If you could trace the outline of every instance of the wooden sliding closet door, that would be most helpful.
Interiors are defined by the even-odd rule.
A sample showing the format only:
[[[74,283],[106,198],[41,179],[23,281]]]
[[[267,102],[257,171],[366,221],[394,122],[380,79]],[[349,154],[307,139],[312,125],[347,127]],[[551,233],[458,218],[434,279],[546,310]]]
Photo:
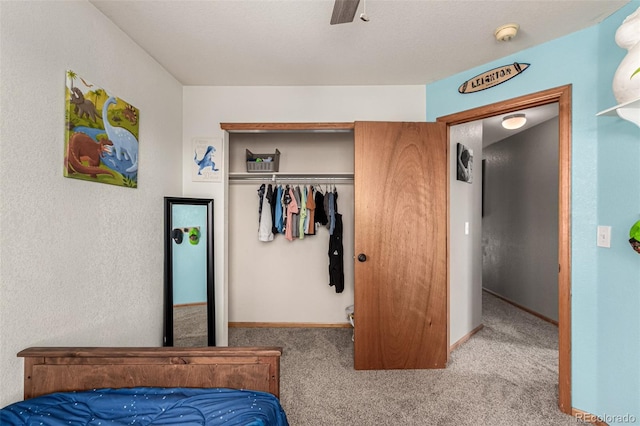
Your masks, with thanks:
[[[354,369],[404,369],[445,368],[447,360],[447,184],[448,180],[447,167],[446,127],[443,123],[355,122],[355,230]]]

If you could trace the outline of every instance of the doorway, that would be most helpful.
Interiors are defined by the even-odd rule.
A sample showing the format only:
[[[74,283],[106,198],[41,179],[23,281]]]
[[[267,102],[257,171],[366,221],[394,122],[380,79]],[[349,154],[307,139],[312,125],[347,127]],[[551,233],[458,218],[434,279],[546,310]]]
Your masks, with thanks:
[[[503,118],[515,115],[511,113],[482,120],[482,151],[481,214],[482,276],[483,291],[502,299],[529,313],[557,326],[558,312],[558,246],[558,104],[554,103],[518,111],[526,118],[526,124],[516,129],[504,129]]]
[[[559,268],[558,277],[558,405],[561,411],[568,414],[572,413],[571,398],[571,275],[570,224],[571,168],[571,84],[515,98],[441,117],[436,120],[447,125],[447,135],[450,127],[465,123],[547,104],[558,103],[558,125],[559,129],[558,140],[559,149],[558,154],[558,262]]]

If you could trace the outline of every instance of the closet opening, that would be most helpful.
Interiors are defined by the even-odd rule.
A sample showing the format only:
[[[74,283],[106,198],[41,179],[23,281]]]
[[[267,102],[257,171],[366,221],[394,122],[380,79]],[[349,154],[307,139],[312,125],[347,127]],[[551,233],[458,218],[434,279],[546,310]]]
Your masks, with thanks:
[[[571,399],[571,295],[570,206],[571,187],[570,183],[571,161],[571,85],[559,87],[453,114],[438,118],[437,121],[447,124],[449,138],[451,138],[452,127],[462,124],[518,112],[524,109],[556,104],[558,108],[558,145],[557,149],[558,161],[557,189],[558,199],[557,233],[558,287],[558,347],[559,351],[558,362],[558,407],[565,413],[572,414]],[[449,156],[456,155],[450,148]],[[479,160],[476,167],[481,167]],[[482,256],[481,252],[476,256]]]
[[[344,308],[353,304],[353,262],[354,194],[353,189],[354,155],[353,130],[348,128],[311,131],[302,122],[299,129],[272,129],[287,124],[271,123],[272,128],[259,131],[230,131],[228,145],[228,200],[227,204],[228,236],[228,327],[254,328],[258,327],[297,328],[332,327],[349,328]],[[330,217],[324,225],[316,225],[313,232],[302,222],[305,218],[300,210],[295,226],[280,227],[281,232],[269,232],[257,218],[268,218],[258,213],[260,204],[264,213],[264,194],[260,195],[260,189],[268,193],[269,185],[276,194],[278,187],[287,194],[292,190],[297,204],[308,204],[311,188],[314,194],[333,198],[342,222],[342,243],[343,281],[329,274],[330,266],[329,250],[332,233]],[[249,153],[269,157],[268,153],[278,154],[278,166],[262,163],[260,171],[251,170],[257,166],[247,162]]]

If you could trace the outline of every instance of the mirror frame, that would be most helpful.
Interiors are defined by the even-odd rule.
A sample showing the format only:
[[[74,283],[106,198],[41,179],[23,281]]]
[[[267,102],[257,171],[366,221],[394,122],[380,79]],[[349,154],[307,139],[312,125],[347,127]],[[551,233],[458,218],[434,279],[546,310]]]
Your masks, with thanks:
[[[173,205],[203,205],[207,207],[206,218],[207,227],[206,236],[202,236],[201,241],[205,241],[207,245],[206,255],[207,317],[207,346],[216,346],[215,325],[214,267],[213,226],[213,213],[214,199],[209,199],[174,197],[164,197],[164,321],[164,331],[163,346],[173,346],[174,342],[173,293],[173,248],[171,232],[173,228],[172,209]]]

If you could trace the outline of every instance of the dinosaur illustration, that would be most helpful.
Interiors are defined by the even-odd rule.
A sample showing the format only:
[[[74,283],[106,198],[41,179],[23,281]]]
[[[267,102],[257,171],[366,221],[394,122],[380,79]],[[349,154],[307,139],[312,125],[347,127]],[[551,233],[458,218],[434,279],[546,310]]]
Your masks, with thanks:
[[[135,109],[132,105],[126,104],[125,109],[123,112],[124,117],[128,120],[129,120],[132,125],[136,125],[138,118],[137,113]]]
[[[85,86],[91,88],[89,87],[93,87],[93,84],[90,84],[87,82],[81,77],[80,78],[82,82],[83,82]]]
[[[78,173],[87,174],[94,178],[99,174],[109,174],[114,176],[114,172],[99,167],[102,152],[109,152],[109,146],[113,145],[111,141],[107,139],[103,139],[99,142],[95,142],[91,137],[83,133],[73,133],[69,139],[68,152],[65,161],[65,166],[69,174]],[[88,161],[88,165],[84,165],[82,161]]]
[[[194,162],[199,166],[198,175],[201,175],[201,171],[207,167],[211,167],[211,171],[219,171],[215,167],[215,162],[211,159],[216,150],[213,146],[208,146],[204,154],[202,159],[198,160],[197,155],[195,151]]]
[[[109,140],[112,142],[116,157],[119,162],[123,159],[131,161],[132,165],[126,169],[126,172],[131,173],[136,172],[138,168],[138,142],[135,136],[125,128],[113,126],[108,119],[108,106],[117,104],[115,97],[111,96],[104,104],[102,110],[102,118],[107,135]]]
[[[84,98],[82,91],[76,87],[74,87],[71,92],[70,97],[70,103],[74,105],[74,111],[81,119],[86,115],[91,121],[97,122],[97,118],[101,118],[98,113],[94,104],[89,100]]]

